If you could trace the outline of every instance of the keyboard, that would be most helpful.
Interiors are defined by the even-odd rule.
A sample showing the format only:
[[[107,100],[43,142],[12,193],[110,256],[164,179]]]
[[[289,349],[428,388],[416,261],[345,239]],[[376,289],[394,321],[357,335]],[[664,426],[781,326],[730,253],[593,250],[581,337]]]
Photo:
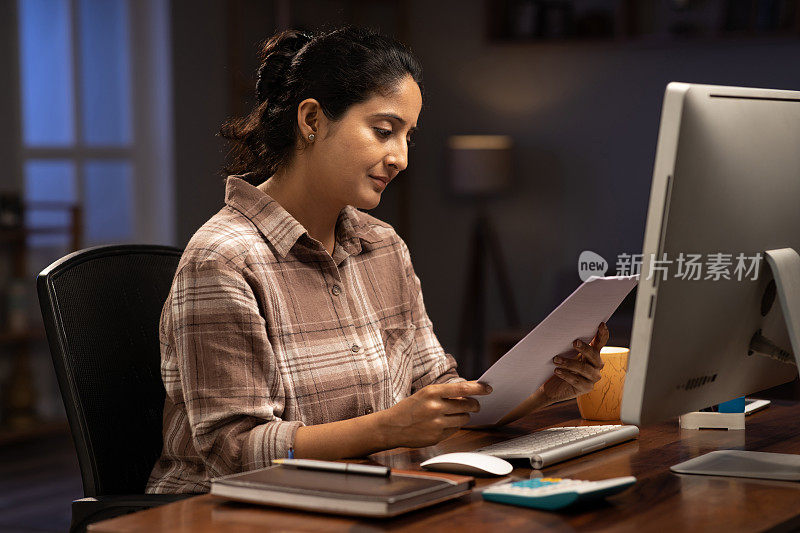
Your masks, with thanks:
[[[595,425],[593,426],[565,427],[555,427],[537,431],[530,434],[481,448],[473,451],[507,459],[529,459],[532,467],[538,469],[569,459],[608,447],[638,437],[639,429],[632,425]]]

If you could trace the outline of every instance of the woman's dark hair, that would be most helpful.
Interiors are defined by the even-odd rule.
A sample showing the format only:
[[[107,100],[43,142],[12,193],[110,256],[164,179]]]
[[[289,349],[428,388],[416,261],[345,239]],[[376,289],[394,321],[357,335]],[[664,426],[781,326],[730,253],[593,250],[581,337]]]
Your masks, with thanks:
[[[326,117],[333,121],[339,120],[351,105],[362,102],[377,94],[387,96],[393,93],[402,77],[410,75],[423,91],[422,70],[419,62],[404,45],[371,29],[347,26],[330,31],[314,34],[293,30],[287,30],[273,36],[261,45],[255,107],[247,116],[231,119],[222,125],[219,134],[232,145],[223,171],[225,175],[251,173],[245,178],[254,185],[259,184],[291,160],[300,134],[297,122],[297,107],[305,98],[314,98],[319,102]]]

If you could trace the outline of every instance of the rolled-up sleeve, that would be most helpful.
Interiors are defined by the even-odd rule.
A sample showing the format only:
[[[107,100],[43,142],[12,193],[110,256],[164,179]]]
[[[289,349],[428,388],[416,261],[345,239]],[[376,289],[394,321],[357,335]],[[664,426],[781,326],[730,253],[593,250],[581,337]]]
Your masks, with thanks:
[[[411,320],[415,327],[412,349],[412,359],[414,363],[412,371],[412,393],[430,384],[466,381],[457,374],[457,363],[452,355],[445,352],[433,330],[433,325],[426,311],[423,298],[420,279],[415,272],[407,245],[401,240],[401,251],[403,267],[410,293]]]
[[[172,337],[180,384],[179,394],[183,396],[193,443],[211,477],[268,466],[272,459],[285,457],[302,422],[281,420],[285,405],[283,384],[267,334],[266,324],[253,289],[243,273],[228,266],[223,261],[206,261],[186,265],[177,273],[173,284],[169,311],[172,315],[171,327],[167,334]]]

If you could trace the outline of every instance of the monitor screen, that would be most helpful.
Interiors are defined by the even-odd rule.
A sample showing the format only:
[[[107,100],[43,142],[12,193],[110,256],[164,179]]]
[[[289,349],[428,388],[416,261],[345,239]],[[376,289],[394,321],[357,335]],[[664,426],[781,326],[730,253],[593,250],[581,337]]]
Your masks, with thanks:
[[[786,248],[800,251],[800,92],[677,83],[668,84],[663,103],[642,254],[640,278],[633,325],[629,366],[623,396],[622,421],[641,425],[674,417],[793,380],[797,372],[771,269],[765,259],[765,251]],[[752,349],[760,334],[759,351],[773,351],[771,358]],[[781,362],[780,353],[790,356]]]

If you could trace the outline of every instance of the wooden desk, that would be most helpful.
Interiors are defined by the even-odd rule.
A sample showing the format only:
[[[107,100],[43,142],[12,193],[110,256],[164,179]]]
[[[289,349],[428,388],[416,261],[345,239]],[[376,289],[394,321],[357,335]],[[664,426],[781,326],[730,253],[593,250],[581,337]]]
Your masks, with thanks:
[[[781,401],[748,417],[746,431],[680,430],[676,420],[643,428],[637,440],[546,468],[543,475],[593,480],[629,475],[637,476],[638,483],[626,491],[603,502],[561,512],[545,512],[483,501],[478,493],[392,519],[361,519],[277,510],[266,507],[229,502],[211,495],[204,495],[95,524],[88,529],[95,532],[159,531],[186,532],[287,530],[292,531],[514,531],[547,530],[560,531],[586,530],[643,531],[736,531],[791,530],[800,526],[800,483],[672,474],[668,470],[669,466],[716,449],[741,449],[776,452],[800,453],[800,404]],[[466,451],[551,425],[578,425],[587,423],[580,420],[576,405],[573,401],[549,408],[496,432],[462,431],[436,446],[422,449],[397,449],[369,456],[375,462],[397,468],[417,468],[421,461],[438,454],[455,451]],[[528,478],[533,472],[521,464],[511,475]],[[477,487],[495,482],[498,478],[478,479]]]

